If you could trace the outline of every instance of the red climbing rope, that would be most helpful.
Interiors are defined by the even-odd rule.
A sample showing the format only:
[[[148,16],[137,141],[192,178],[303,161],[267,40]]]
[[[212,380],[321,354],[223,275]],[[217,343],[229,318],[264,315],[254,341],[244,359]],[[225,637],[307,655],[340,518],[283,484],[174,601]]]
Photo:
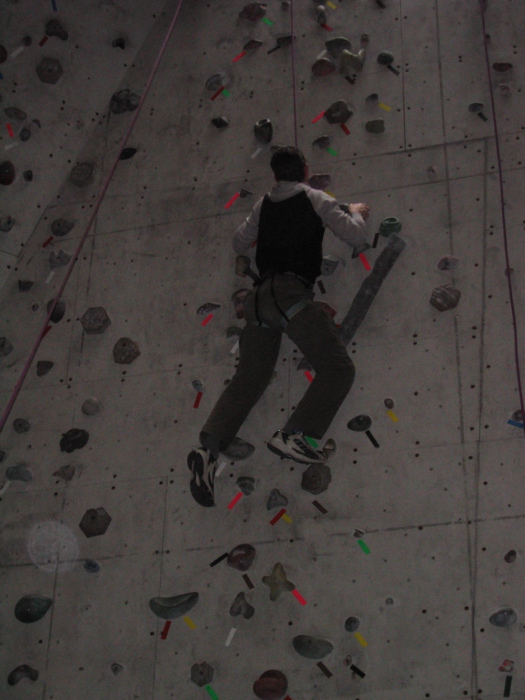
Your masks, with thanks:
[[[484,12],[486,8],[486,0],[479,0],[479,4],[481,13],[485,53],[492,112],[494,127],[494,133],[498,166],[501,211],[505,256],[507,273],[506,274],[509,293],[513,327],[516,373],[522,418],[524,425],[524,438],[525,436],[525,416],[524,399],[521,378],[518,333],[516,312],[513,291],[511,282],[510,261],[508,245],[508,239],[506,219],[503,176],[502,171],[502,164],[500,152],[500,142],[499,133],[496,115],[494,92],[492,85],[485,18]]]
[[[28,358],[7,405],[0,419],[0,431],[3,429],[21,389],[42,340],[47,331],[54,309],[68,282],[92,225],[98,212],[119,162],[120,154],[125,147],[141,112],[142,106],[147,96],[172,33],[182,5],[183,0],[179,0],[174,16],[154,64],[137,108],[125,135],[122,140],[118,153],[96,201],[92,214],[69,265],[63,280],[50,308],[45,321],[38,335]]]

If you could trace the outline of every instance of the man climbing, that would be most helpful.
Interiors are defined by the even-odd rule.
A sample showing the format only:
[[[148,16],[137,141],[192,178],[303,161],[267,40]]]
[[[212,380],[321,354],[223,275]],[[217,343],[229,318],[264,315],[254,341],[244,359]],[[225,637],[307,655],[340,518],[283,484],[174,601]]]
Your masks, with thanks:
[[[331,196],[307,186],[308,168],[303,153],[294,147],[281,147],[271,157],[271,166],[277,183],[268,194],[259,200],[234,235],[233,248],[238,254],[246,253],[257,239],[256,260],[260,281],[244,301],[246,325],[241,335],[239,364],[234,376],[220,397],[200,433],[201,446],[188,455],[188,466],[192,474],[190,489],[194,499],[204,507],[214,506],[214,480],[219,452],[226,449],[269,384],[278,356],[283,331],[295,343],[315,372],[315,378],[285,425],[268,440],[267,447],[276,454],[306,464],[325,462],[327,458],[323,451],[310,445],[305,436],[321,440],[353,384],[355,369],[345,347],[339,339],[333,322],[319,306],[313,303],[313,285],[321,271],[323,234],[326,227],[351,247],[363,246],[369,207],[362,203],[349,205],[345,212]]]

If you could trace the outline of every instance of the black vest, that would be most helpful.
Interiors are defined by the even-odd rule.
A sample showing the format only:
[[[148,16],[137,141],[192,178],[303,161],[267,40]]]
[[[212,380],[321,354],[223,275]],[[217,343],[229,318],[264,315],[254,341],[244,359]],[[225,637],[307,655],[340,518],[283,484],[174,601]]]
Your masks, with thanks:
[[[256,254],[256,264],[261,277],[272,270],[279,273],[292,272],[307,279],[313,284],[321,272],[322,254],[322,242],[324,234],[324,227],[321,219],[314,209],[305,191],[301,192],[283,201],[273,202],[267,194],[261,205]]]

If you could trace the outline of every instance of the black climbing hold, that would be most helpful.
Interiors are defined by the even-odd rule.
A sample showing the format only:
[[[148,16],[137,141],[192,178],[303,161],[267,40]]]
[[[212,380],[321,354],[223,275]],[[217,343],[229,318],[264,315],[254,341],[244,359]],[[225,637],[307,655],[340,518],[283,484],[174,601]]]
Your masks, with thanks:
[[[118,675],[124,670],[124,666],[118,663],[112,663],[111,666],[111,670],[114,675]]]
[[[5,161],[0,164],[0,184],[6,186],[11,185],[14,181],[16,175],[14,165],[9,161]]]
[[[27,142],[31,137],[31,131],[27,128],[23,128],[19,133],[19,137],[20,141],[25,142]]]
[[[100,507],[96,509],[88,509],[79,524],[80,528],[88,538],[103,535],[106,531],[112,519],[111,517],[103,507]]]
[[[26,678],[32,681],[36,681],[40,675],[38,671],[25,664],[17,667],[9,674],[8,679],[8,683],[11,687],[15,685],[24,678]]]
[[[439,311],[446,311],[455,308],[458,304],[460,299],[461,293],[460,291],[451,285],[446,285],[437,287],[433,290],[430,301],[431,305],[435,307]]]
[[[30,430],[30,424],[27,420],[19,418],[13,422],[13,429],[14,429],[16,433],[21,434],[26,432]]]
[[[201,305],[197,310],[197,314],[202,315],[206,315],[220,308],[221,305],[216,303],[208,302],[208,303]]]
[[[387,398],[384,400],[384,404],[387,409],[391,410],[393,409],[395,404],[394,403],[393,399],[389,398]]]
[[[7,51],[3,45],[0,45],[0,63],[4,63],[6,61],[8,56]]]
[[[22,40],[22,44],[26,47],[30,46],[32,44],[32,40],[31,36],[27,35],[25,36],[24,36]]]
[[[489,619],[490,623],[498,627],[507,628],[513,625],[517,620],[517,614],[511,607],[505,607],[500,609],[491,615]]]
[[[191,681],[195,683],[198,687],[203,687],[211,683],[213,679],[214,673],[214,669],[207,662],[203,662],[198,664],[194,664],[191,668]]]
[[[23,292],[28,291],[32,288],[34,282],[30,280],[20,280],[19,279],[18,284],[19,291]]]
[[[199,594],[194,592],[171,597],[158,597],[152,598],[149,602],[150,608],[155,615],[164,620],[170,620],[178,618],[184,615],[192,609],[197,603],[199,599]]]
[[[402,226],[402,222],[398,218],[394,217],[388,217],[383,219],[380,225],[379,232],[381,235],[388,238],[390,235],[400,233]]]
[[[76,186],[83,188],[93,183],[94,164],[87,162],[76,165],[71,172],[69,178],[70,182]]]
[[[317,495],[327,490],[332,478],[330,468],[324,464],[311,464],[305,471],[302,476],[301,485],[302,489],[312,494]]]
[[[51,231],[54,236],[61,237],[66,235],[71,231],[74,226],[74,222],[71,221],[64,218],[60,218],[53,221],[51,225]]]
[[[131,364],[141,353],[138,344],[134,341],[127,337],[123,337],[118,340],[113,349],[113,355],[115,363],[124,364]]]
[[[216,117],[211,119],[212,124],[217,128],[220,129],[225,128],[229,126],[229,122],[227,118],[226,117],[220,116],[221,117]]]
[[[512,69],[513,68],[513,64],[512,63],[504,62],[496,62],[492,64],[493,69],[497,71],[498,72],[506,72]]]
[[[333,651],[333,645],[326,640],[307,635],[297,635],[292,641],[295,651],[302,656],[311,659],[320,659],[324,658]]]
[[[354,616],[351,616],[346,619],[345,624],[345,630],[349,632],[354,632],[359,628],[360,622],[358,618]]]
[[[338,100],[331,104],[324,114],[325,119],[332,124],[338,124],[345,123],[353,114],[348,105],[344,100]]]
[[[353,431],[363,432],[369,430],[372,424],[371,418],[367,415],[359,415],[349,421],[347,425],[348,428]]]
[[[40,620],[46,613],[52,605],[52,599],[45,596],[33,595],[26,595],[17,602],[14,612],[16,618],[20,621],[26,623],[31,623]]]
[[[80,320],[84,330],[88,334],[101,334],[108,328],[111,323],[111,321],[104,307],[90,307],[84,313]]]
[[[112,46],[116,48],[126,49],[125,48],[125,39],[121,37],[118,37],[112,41]]]
[[[250,40],[243,46],[243,50],[247,51],[256,49],[262,45],[263,45],[263,42],[259,40],[253,39],[251,40]]]
[[[31,471],[26,467],[22,465],[15,465],[17,466],[10,467],[6,469],[6,478],[10,481],[21,481],[27,483],[31,482],[33,479],[33,475]]]
[[[0,220],[0,231],[8,233],[13,227],[15,223],[15,219],[12,216],[8,215],[9,216],[2,217]]]
[[[8,107],[4,109],[4,113],[11,119],[19,122],[23,122],[27,119],[27,115],[24,111],[14,107]]]
[[[137,149],[130,147],[123,149],[119,157],[120,160],[126,160],[131,158],[136,154],[137,150]]]
[[[253,192],[245,189],[241,189],[240,192],[240,198],[242,199],[253,195]]]
[[[42,360],[37,362],[36,370],[38,378],[47,374],[51,370],[55,362]]]
[[[66,306],[65,302],[61,299],[59,299],[56,304],[50,317],[50,321],[54,323],[61,321],[65,314]],[[54,302],[54,298],[47,303],[47,312],[49,312]]]
[[[288,501],[287,497],[282,494],[276,487],[271,492],[268,499],[267,504],[267,510],[271,510],[278,507],[283,507],[287,505]]]
[[[74,450],[83,448],[87,443],[89,439],[89,433],[82,429],[78,429],[72,428],[64,434],[60,441],[60,445],[61,451],[69,453],[73,452]]]
[[[263,18],[266,14],[267,5],[262,3],[248,3],[239,14],[239,18],[247,19],[254,22],[258,20]]]
[[[100,570],[100,566],[96,561],[92,560],[86,560],[84,564],[84,569],[89,573],[98,573]]]
[[[248,496],[252,494],[254,490],[255,486],[255,482],[254,478],[245,476],[241,476],[237,478],[236,484],[244,495]]]
[[[227,564],[237,570],[243,572],[247,571],[251,566],[255,558],[256,552],[255,548],[249,544],[240,544],[233,549],[228,555]]]
[[[514,563],[516,559],[517,555],[516,551],[514,550],[510,550],[504,557],[505,562],[510,563]]]
[[[27,170],[23,172],[23,176],[25,181],[29,182],[33,180],[33,173],[31,170]]]
[[[56,84],[63,74],[63,70],[59,61],[56,59],[49,57],[43,57],[37,66],[36,69],[37,74],[41,81],[48,84]]]
[[[56,36],[57,37],[64,41],[68,39],[68,33],[62,26],[58,20],[55,19],[48,21],[45,27],[45,34],[50,37]]]
[[[323,135],[323,136],[317,138],[313,141],[312,145],[319,148],[323,150],[329,148],[332,142],[332,137],[331,137],[327,135]]]
[[[272,140],[273,134],[273,127],[271,122],[269,118],[265,118],[258,121],[254,126],[254,133],[257,141],[262,144],[268,144]]]
[[[13,346],[11,342],[5,337],[0,337],[0,357],[9,355],[12,351],[13,350]]]
[[[109,105],[110,111],[114,114],[120,114],[129,111],[133,111],[137,108],[140,101],[140,97],[128,89],[123,89],[113,94]]]

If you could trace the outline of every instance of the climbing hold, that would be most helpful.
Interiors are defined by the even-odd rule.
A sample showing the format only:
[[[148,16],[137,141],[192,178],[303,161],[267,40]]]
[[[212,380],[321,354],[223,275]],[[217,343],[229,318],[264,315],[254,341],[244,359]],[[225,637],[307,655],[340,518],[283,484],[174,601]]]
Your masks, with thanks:
[[[81,408],[82,412],[86,415],[94,415],[98,414],[101,409],[101,404],[99,400],[94,397],[90,397],[84,401]]]
[[[378,103],[379,99],[379,95],[376,93],[371,93],[365,98],[365,102],[370,105],[375,105]]]
[[[319,137],[313,141],[312,145],[313,147],[317,147],[323,150],[329,148],[332,142],[332,137],[327,135],[322,135],[324,136]]]
[[[0,63],[4,63],[7,59],[8,55],[7,51],[3,45],[0,45]]]
[[[511,550],[504,556],[504,560],[508,563],[514,563],[516,559],[517,555],[516,551],[515,550]]]
[[[383,119],[376,119],[374,120],[367,121],[365,125],[365,129],[370,133],[383,133],[385,130],[385,124]]]
[[[460,299],[461,293],[460,291],[451,285],[446,285],[438,287],[433,290],[430,302],[438,311],[446,311],[455,308],[458,304]]]
[[[6,186],[11,185],[14,181],[16,175],[14,165],[9,161],[5,161],[0,164],[0,184]]]
[[[340,53],[340,73],[346,74],[353,73],[358,73],[362,72],[364,63],[366,57],[366,53],[365,49],[360,49],[357,54],[355,54],[345,49]]]
[[[13,227],[15,223],[15,219],[12,216],[8,215],[9,216],[2,217],[0,220],[0,231],[8,233]]]
[[[214,669],[207,662],[203,662],[198,664],[194,664],[191,668],[191,681],[195,683],[199,687],[203,687],[210,684],[212,682],[214,674]]]
[[[326,640],[307,635],[297,635],[292,641],[295,651],[302,656],[311,659],[320,659],[324,658],[333,651],[333,645]]]
[[[23,122],[27,119],[27,115],[24,111],[14,107],[8,107],[4,109],[4,113],[11,119],[19,122]]]
[[[33,479],[33,475],[31,471],[26,467],[22,465],[17,465],[6,469],[6,478],[10,481],[22,481],[29,484]]]
[[[273,127],[271,121],[267,117],[256,122],[254,126],[254,133],[257,141],[262,144],[267,144],[271,142],[273,135]]]
[[[338,36],[330,39],[325,42],[325,46],[327,50],[333,58],[338,58],[344,50],[351,50],[351,42],[347,38],[342,36]]]
[[[336,441],[330,438],[325,443],[322,449],[325,454],[326,454],[328,459],[329,458],[336,454],[337,448]]]
[[[270,600],[275,601],[278,599],[282,592],[292,592],[295,588],[295,584],[288,580],[282,564],[276,563],[274,566],[271,575],[262,577],[262,582],[270,588]]]
[[[236,597],[231,607],[229,612],[231,616],[237,616],[242,614],[245,619],[249,619],[253,616],[255,611],[253,606],[249,604],[243,592],[236,595]]]
[[[366,33],[362,33],[360,40],[362,45],[366,46],[369,42],[369,35]]]
[[[60,249],[57,255],[53,250],[50,254],[49,259],[49,264],[51,269],[66,265],[68,264],[72,256],[62,249]]]
[[[219,304],[209,302],[201,306],[197,309],[197,314],[202,315],[206,315],[220,308],[221,305]]]
[[[29,431],[30,427],[30,423],[27,420],[19,418],[20,419],[16,419],[13,423],[13,429],[14,429],[16,433],[21,434]]]
[[[76,469],[74,465],[67,465],[58,469],[57,471],[53,472],[53,476],[56,476],[61,478],[68,482],[72,480],[75,473]]]
[[[329,58],[323,57],[314,62],[311,69],[313,74],[317,76],[325,76],[335,72],[336,68],[335,64]]]
[[[56,59],[49,57],[43,57],[38,65],[37,64],[36,71],[38,76],[43,83],[52,84],[56,84],[63,74],[63,70],[59,61]]]
[[[484,107],[483,103],[479,103],[475,102],[477,103],[472,103],[468,105],[468,110],[472,113],[474,113],[478,115],[484,122],[489,121],[483,112]]]
[[[255,482],[254,478],[245,476],[241,476],[237,478],[236,484],[244,495],[248,496],[252,494],[254,490],[255,486]]]
[[[247,571],[251,566],[255,558],[256,552],[255,548],[249,544],[242,544],[235,547],[228,555],[227,563],[231,567],[243,572]]]
[[[243,288],[234,292],[231,298],[233,302],[236,315],[237,319],[244,319],[244,301],[250,292],[250,290],[248,289]]]
[[[82,429],[77,429],[73,428],[66,432],[62,437],[60,441],[60,447],[61,451],[69,453],[73,452],[74,450],[83,448],[87,443],[89,439],[89,433]]]
[[[138,344],[134,341],[126,337],[121,337],[116,343],[113,349],[113,355],[115,363],[124,364],[131,364],[141,353]]]
[[[229,124],[229,120],[225,117],[221,116],[220,117],[216,117],[211,119],[212,124],[217,128],[220,129],[225,128],[230,125]]]
[[[314,174],[309,178],[308,183],[313,189],[324,190],[330,185],[332,180],[331,175],[327,174]]]
[[[360,622],[358,618],[354,616],[351,616],[346,619],[345,624],[345,630],[349,632],[354,632],[359,628]]]
[[[236,336],[239,337],[242,333],[243,329],[237,326],[231,326],[227,328],[226,333],[226,337],[229,338]]]
[[[302,489],[312,494],[317,495],[327,490],[332,478],[330,468],[325,464],[311,464],[305,471],[302,476],[301,485]]]
[[[513,68],[513,64],[512,63],[504,62],[496,62],[492,64],[493,69],[497,71],[498,72],[506,72],[512,69]]]
[[[232,441],[221,453],[225,456],[234,461],[244,460],[253,454],[255,447],[251,444],[239,437],[235,437]]]
[[[45,27],[45,34],[50,37],[56,36],[57,37],[64,41],[68,39],[68,33],[62,26],[58,20],[54,19],[48,21]]]
[[[29,182],[33,180],[33,172],[30,170],[25,170],[27,171],[23,171],[23,176],[25,181]]]
[[[44,616],[51,606],[53,601],[49,597],[37,595],[25,595],[16,604],[14,612],[16,618],[20,621],[26,623],[30,623],[35,622],[44,617]]]
[[[125,49],[125,39],[122,37],[118,37],[112,41],[112,47],[118,48]]]
[[[380,223],[379,233],[383,236],[388,238],[390,235],[399,233],[401,231],[402,225],[401,221],[395,217],[387,217]]]
[[[227,81],[227,76],[224,71],[220,71],[214,74],[206,80],[205,88],[212,92],[216,92],[220,88],[226,85]]]
[[[112,518],[102,506],[96,509],[88,509],[80,521],[79,526],[87,538],[103,535],[105,533],[111,522]]]
[[[347,425],[348,428],[353,431],[362,432],[369,430],[372,424],[371,418],[367,415],[362,414],[357,416],[349,421]]]
[[[51,227],[51,231],[54,236],[61,237],[67,235],[71,230],[74,226],[74,222],[71,221],[64,218],[58,218],[52,222]]]
[[[387,66],[393,63],[394,59],[394,55],[390,52],[384,51],[385,52],[380,52],[377,57],[377,61],[380,65],[384,65]]]
[[[489,619],[490,623],[498,627],[507,628],[513,625],[517,620],[517,614],[511,607],[505,607],[500,609],[491,615]]]
[[[69,178],[70,182],[76,186],[83,188],[93,183],[94,164],[87,162],[76,165],[71,172]]]
[[[158,617],[165,620],[170,620],[178,618],[184,615],[188,612],[195,606],[199,599],[199,594],[194,592],[171,597],[158,597],[152,598],[149,602],[150,609]]]
[[[325,119],[331,124],[338,124],[345,123],[353,114],[348,105],[344,100],[337,100],[328,107],[324,114]]]
[[[114,114],[121,114],[127,111],[133,111],[137,108],[140,101],[140,97],[128,89],[123,89],[113,94],[109,104],[110,111]]]
[[[315,8],[316,14],[316,19],[319,25],[323,26],[323,25],[327,24],[328,19],[325,7],[323,5],[319,5]]]
[[[200,380],[193,380],[192,382],[192,386],[195,391],[199,393],[203,392],[204,390],[202,383],[201,384]]]
[[[281,9],[284,11],[290,10],[291,4],[290,0],[282,0],[281,5]]]
[[[108,328],[111,323],[111,321],[106,311],[103,307],[90,307],[84,313],[80,320],[84,330],[88,334],[101,334]]]
[[[9,674],[8,679],[8,684],[12,686],[16,685],[18,682],[24,678],[27,678],[32,681],[36,681],[39,676],[39,672],[36,670],[25,664],[17,667]]]
[[[268,499],[267,504],[267,510],[271,510],[278,507],[283,507],[287,505],[288,501],[287,497],[282,494],[276,487],[271,492]]]
[[[124,670],[124,666],[121,664],[115,662],[113,663],[112,663],[110,668],[111,668],[112,673],[116,676],[118,675]]]
[[[31,36],[27,35],[25,36],[24,36],[22,40],[22,44],[26,47],[30,46],[32,44],[32,40]]]
[[[54,365],[55,364],[51,361],[42,360],[37,362],[36,371],[38,377],[44,376],[51,370]]]
[[[248,51],[253,50],[263,45],[263,42],[259,40],[253,39],[247,42],[243,47],[243,51]]]
[[[452,256],[444,256],[438,261],[437,265],[438,269],[443,270],[454,270],[458,267],[459,263],[459,258]]]
[[[120,152],[119,160],[124,160],[131,159],[136,153],[137,151],[138,150],[132,147],[128,147],[128,148],[123,149],[121,153]]]
[[[253,691],[256,696],[263,700],[279,700],[284,697],[288,687],[287,677],[280,671],[271,669],[261,674],[260,678],[255,681],[253,685]]]
[[[253,195],[253,192],[245,189],[241,189],[240,192],[240,198],[245,198],[249,196]]]
[[[0,337],[0,357],[9,355],[12,351],[13,350],[13,346],[11,342],[5,337]]]
[[[262,3],[248,3],[239,14],[239,17],[243,19],[247,19],[254,22],[262,18],[266,15],[267,5]]]
[[[56,304],[50,317],[50,321],[54,323],[58,323],[64,317],[66,309],[66,303],[61,299],[59,299]],[[51,299],[47,304],[47,313],[49,313],[54,302],[54,299]]]
[[[338,266],[340,261],[339,259],[330,255],[326,255],[328,256],[323,256],[321,264],[321,275],[328,276],[332,275]]]
[[[34,283],[33,281],[29,280],[19,280],[18,283],[19,291],[24,292],[29,291],[32,287]]]
[[[392,398],[387,398],[384,400],[384,404],[387,409],[391,410],[394,408],[395,404]]]

